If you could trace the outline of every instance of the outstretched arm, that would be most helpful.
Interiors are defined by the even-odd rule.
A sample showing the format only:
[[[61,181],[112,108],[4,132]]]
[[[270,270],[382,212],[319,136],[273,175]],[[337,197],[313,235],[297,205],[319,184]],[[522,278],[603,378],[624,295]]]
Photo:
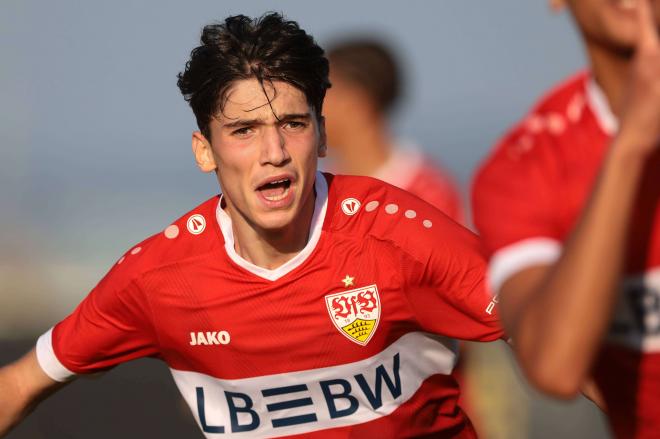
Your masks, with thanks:
[[[630,221],[644,167],[650,155],[657,149],[660,138],[660,43],[649,0],[638,2],[639,34],[618,135],[613,140],[588,203],[571,235],[565,244],[560,259],[553,265],[538,266],[525,269],[510,277],[500,288],[500,315],[514,341],[521,365],[532,382],[542,390],[559,397],[573,397],[587,377],[597,350],[610,322],[617,298],[618,288],[624,266]]]
[[[14,363],[0,368],[0,438],[6,434],[28,414],[33,410],[40,401],[65,384],[51,379],[42,369],[38,362],[35,349],[33,349]]]

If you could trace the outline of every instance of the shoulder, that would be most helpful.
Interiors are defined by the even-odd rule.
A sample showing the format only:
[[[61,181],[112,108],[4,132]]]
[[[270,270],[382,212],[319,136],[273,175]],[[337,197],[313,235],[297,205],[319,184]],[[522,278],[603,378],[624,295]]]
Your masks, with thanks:
[[[401,140],[392,151],[386,163],[371,176],[404,189],[425,200],[435,204],[431,198],[437,198],[439,193],[443,197],[450,196],[456,191],[451,174],[437,161],[422,151],[413,143]]]
[[[427,191],[440,192],[446,195],[456,195],[458,191],[452,174],[441,164],[436,160],[426,155],[421,155],[421,164],[417,167],[416,172],[410,184],[410,188],[415,188],[415,190],[410,189],[411,192],[423,198],[423,196]]]
[[[215,216],[220,196],[214,196],[175,220],[161,231],[136,244],[126,251],[113,266],[110,272],[113,282],[126,284],[146,273],[168,265],[174,264],[192,258],[202,257],[222,245],[222,241]]]
[[[388,242],[395,247],[409,254],[420,255],[428,249],[451,246],[460,241],[461,245],[467,243],[471,245],[476,244],[476,238],[473,233],[459,225],[438,209],[415,195],[392,185],[370,177],[335,176],[331,182],[330,203],[328,213],[331,217],[326,227],[332,232],[359,239],[369,238]]]
[[[484,249],[491,256],[497,251],[511,244],[530,238],[549,238],[557,241],[561,235],[561,220],[566,208],[565,194],[562,190],[567,180],[568,170],[585,160],[594,160],[594,156],[578,151],[594,141],[587,139],[595,126],[592,114],[587,106],[586,89],[588,74],[583,72],[565,81],[545,95],[519,123],[506,133],[477,172],[473,181],[471,193],[473,220],[481,236]],[[581,161],[575,160],[583,155]]]
[[[473,192],[497,190],[497,182],[515,182],[529,184],[530,180],[543,175],[546,182],[557,171],[565,149],[570,147],[572,143],[566,141],[577,127],[581,126],[586,110],[587,104],[585,94],[588,72],[580,72],[557,85],[542,97],[527,114],[502,136],[491,153],[478,169],[473,184]]]
[[[411,180],[407,190],[425,200],[445,213],[458,222],[463,222],[461,195],[457,185],[452,174],[448,171],[440,164],[429,157],[424,157],[424,162],[420,165],[416,174]]]

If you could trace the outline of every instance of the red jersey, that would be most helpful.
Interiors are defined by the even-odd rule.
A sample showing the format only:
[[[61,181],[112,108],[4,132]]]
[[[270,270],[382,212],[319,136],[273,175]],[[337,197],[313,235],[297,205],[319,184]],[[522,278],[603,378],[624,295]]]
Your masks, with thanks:
[[[473,188],[473,204],[474,220],[490,258],[488,278],[493,292],[497,292],[502,283],[513,274],[529,266],[556,262],[560,255],[562,244],[576,224],[591,192],[609,144],[617,129],[617,121],[610,111],[603,93],[588,73],[581,73],[561,85],[542,100],[525,119],[506,135],[478,173]],[[660,435],[660,174],[660,156],[648,164],[633,215],[631,240],[627,251],[626,276],[622,283],[622,291],[609,334],[599,357],[595,361],[593,373],[606,401],[611,424],[618,437],[652,438]]]
[[[157,357],[168,363],[176,383],[206,437],[287,437],[299,435],[324,438],[421,436],[475,438],[471,424],[456,404],[458,389],[450,374],[455,362],[454,343],[448,338],[489,341],[503,336],[484,283],[485,266],[476,237],[421,200],[385,183],[366,177],[337,177],[318,173],[315,185],[316,200],[308,244],[300,253],[277,269],[270,270],[253,265],[235,253],[231,222],[218,196],[208,200],[159,233],[129,250],[72,314],[41,337],[37,343],[37,359],[46,373],[58,381],[73,375],[107,369],[143,355]]]
[[[376,171],[372,176],[386,182],[403,189],[419,197],[437,208],[457,222],[463,223],[464,219],[461,198],[454,182],[449,173],[438,164],[414,148],[408,147],[394,150],[387,162]]]

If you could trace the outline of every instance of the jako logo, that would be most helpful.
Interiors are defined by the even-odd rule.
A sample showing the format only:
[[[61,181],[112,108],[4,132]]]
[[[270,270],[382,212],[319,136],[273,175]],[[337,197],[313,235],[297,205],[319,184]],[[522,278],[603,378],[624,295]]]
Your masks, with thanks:
[[[226,331],[208,331],[204,332],[190,332],[190,346],[207,345],[226,345],[230,343],[230,334]]]

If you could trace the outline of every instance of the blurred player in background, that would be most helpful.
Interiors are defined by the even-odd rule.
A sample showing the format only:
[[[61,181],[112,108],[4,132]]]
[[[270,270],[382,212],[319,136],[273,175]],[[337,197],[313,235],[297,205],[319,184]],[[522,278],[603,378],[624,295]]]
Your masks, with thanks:
[[[322,105],[328,82],[328,62],[321,48],[298,24],[272,12],[258,19],[236,16],[203,29],[200,46],[194,49],[177,84],[196,116],[199,131],[192,133],[192,149],[200,170],[215,173],[223,191],[189,212],[162,231],[128,250],[72,314],[39,338],[35,349],[18,361],[0,370],[0,436],[15,424],[44,396],[78,375],[104,371],[129,360],[150,355],[166,362],[180,391],[206,437],[379,437],[475,438],[471,423],[457,404],[459,390],[451,374],[455,362],[454,339],[489,341],[503,337],[492,300],[485,289],[485,265],[476,236],[408,192],[369,177],[334,176],[317,172],[317,158],[325,155],[326,140]]]
[[[325,103],[326,125],[330,157],[336,161],[336,172],[343,174],[372,176],[406,190],[435,206],[457,222],[462,223],[464,219],[460,195],[449,173],[411,144],[401,142],[395,138],[390,127],[390,114],[399,101],[404,84],[401,69],[391,50],[383,43],[373,38],[357,38],[329,47],[328,54],[330,65],[330,78],[333,86],[328,92]]]
[[[489,280],[494,293],[499,293],[502,318],[514,342],[520,363],[532,383],[549,394],[570,399],[593,376],[602,394],[613,430],[619,438],[660,438],[660,44],[659,40],[660,0],[576,0],[552,2],[558,8],[567,4],[582,35],[590,63],[589,70],[575,75],[547,94],[528,116],[505,136],[478,173],[472,190],[475,222],[490,257]]]
[[[328,90],[324,106],[330,158],[335,160],[333,171],[353,175],[368,175],[405,189],[436,207],[460,224],[465,220],[459,191],[449,173],[415,146],[396,139],[391,126],[391,117],[405,89],[405,74],[392,48],[382,40],[375,37],[354,37],[332,45],[328,50],[332,88]],[[470,416],[480,434],[487,437],[512,439],[526,437],[527,413],[528,405],[504,356],[489,347],[488,353],[479,351],[477,345],[461,344],[461,359],[454,372],[463,390],[460,403]],[[484,360],[488,354],[487,365]]]

